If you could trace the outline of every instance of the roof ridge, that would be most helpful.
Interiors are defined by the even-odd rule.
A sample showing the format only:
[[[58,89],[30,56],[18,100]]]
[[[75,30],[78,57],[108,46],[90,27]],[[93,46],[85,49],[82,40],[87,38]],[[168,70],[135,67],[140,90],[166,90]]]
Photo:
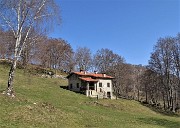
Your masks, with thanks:
[[[91,73],[85,72],[87,73],[83,72],[72,72],[72,73],[82,76],[86,76],[100,78],[108,78],[113,79],[114,77],[107,75],[104,73]]]

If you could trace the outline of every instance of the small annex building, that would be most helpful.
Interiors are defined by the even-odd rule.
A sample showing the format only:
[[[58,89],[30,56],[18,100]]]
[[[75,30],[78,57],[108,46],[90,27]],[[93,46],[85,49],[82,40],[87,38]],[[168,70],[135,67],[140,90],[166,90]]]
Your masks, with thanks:
[[[97,97],[99,99],[106,98],[110,98],[111,100],[113,96],[112,79],[115,77],[109,76],[103,73],[101,74],[96,72],[92,73],[89,73],[85,71],[81,71],[79,72],[73,72],[71,73],[67,76],[68,80],[68,88],[69,90],[82,93],[89,97]]]

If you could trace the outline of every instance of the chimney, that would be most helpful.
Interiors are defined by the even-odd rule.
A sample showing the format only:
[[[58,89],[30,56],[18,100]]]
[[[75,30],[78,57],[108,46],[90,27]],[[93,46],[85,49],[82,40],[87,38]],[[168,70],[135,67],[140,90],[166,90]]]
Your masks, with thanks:
[[[99,72],[95,71],[94,70],[94,74],[97,74]]]
[[[103,77],[106,77],[106,75],[107,74],[103,73]]]
[[[80,72],[83,73],[85,71],[82,69],[80,69]]]

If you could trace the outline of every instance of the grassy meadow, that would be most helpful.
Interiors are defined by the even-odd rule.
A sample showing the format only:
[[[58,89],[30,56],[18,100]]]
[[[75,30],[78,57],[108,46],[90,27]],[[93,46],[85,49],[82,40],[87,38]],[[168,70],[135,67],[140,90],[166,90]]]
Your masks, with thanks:
[[[0,128],[86,128],[84,127],[91,128],[152,128],[180,128],[180,116],[174,115],[167,115],[160,113],[154,111],[149,108],[142,105],[139,102],[121,99],[115,100],[111,100],[107,99],[101,100],[96,101],[96,99],[89,98],[81,94],[78,94],[59,87],[67,85],[67,80],[51,78],[42,78],[39,76],[29,74],[24,72],[23,70],[17,69],[15,76],[14,86],[16,97],[12,98],[6,96],[0,93]],[[1,93],[6,88],[8,75],[9,67],[4,65],[0,65],[0,91]]]

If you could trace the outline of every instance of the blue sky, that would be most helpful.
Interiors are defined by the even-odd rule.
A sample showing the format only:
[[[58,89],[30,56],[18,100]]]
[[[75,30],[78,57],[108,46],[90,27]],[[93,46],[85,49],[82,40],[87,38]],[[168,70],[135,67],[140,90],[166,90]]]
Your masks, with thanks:
[[[124,57],[127,63],[136,64],[140,64],[147,65],[150,57],[150,54],[153,50],[153,46],[157,43],[158,38],[162,37],[171,36],[176,36],[179,31],[180,33],[180,0],[56,0],[61,8],[61,14],[62,20],[61,25],[54,28],[54,31],[49,34],[50,37],[58,38],[62,38],[68,41],[75,50],[78,47],[89,47],[94,54],[98,49],[107,48]]]

